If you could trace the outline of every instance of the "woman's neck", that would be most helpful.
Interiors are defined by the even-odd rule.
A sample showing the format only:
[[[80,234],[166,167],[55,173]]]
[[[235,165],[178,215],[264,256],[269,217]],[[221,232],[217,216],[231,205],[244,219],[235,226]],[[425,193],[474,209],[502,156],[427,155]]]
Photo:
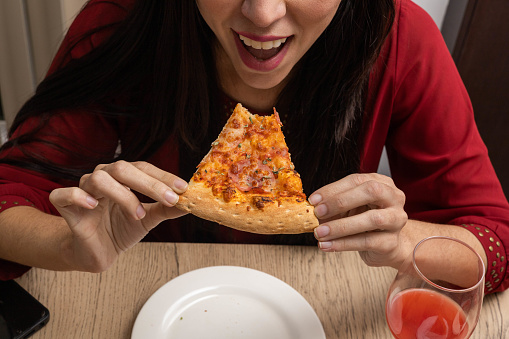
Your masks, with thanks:
[[[252,109],[259,112],[268,112],[272,110],[276,103],[279,94],[274,91],[270,90],[258,90],[252,91],[249,89],[242,89],[241,84],[235,86],[225,86],[221,85],[224,92],[228,97],[235,101],[241,103],[245,107]]]

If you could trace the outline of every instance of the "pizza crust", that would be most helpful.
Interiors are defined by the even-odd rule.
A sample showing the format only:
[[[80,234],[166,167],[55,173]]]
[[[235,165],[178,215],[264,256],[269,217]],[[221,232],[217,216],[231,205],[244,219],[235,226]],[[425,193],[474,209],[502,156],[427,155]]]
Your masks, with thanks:
[[[302,189],[302,182],[291,161],[289,152],[281,128],[282,124],[275,109],[273,116],[261,116],[252,114],[240,104],[238,104],[209,151],[197,167],[197,170],[190,181],[188,189],[180,198],[176,206],[180,209],[205,219],[239,230],[262,234],[294,234],[311,232],[320,224],[314,213],[314,207],[307,201]]]
[[[314,207],[306,201],[302,202],[298,202],[290,200],[284,200],[267,204],[261,209],[252,206],[249,202],[239,201],[226,202],[219,197],[212,195],[210,188],[198,182],[199,183],[191,183],[187,191],[181,195],[176,207],[202,218],[239,230],[253,233],[264,234],[294,234],[312,232],[319,223],[314,213]]]

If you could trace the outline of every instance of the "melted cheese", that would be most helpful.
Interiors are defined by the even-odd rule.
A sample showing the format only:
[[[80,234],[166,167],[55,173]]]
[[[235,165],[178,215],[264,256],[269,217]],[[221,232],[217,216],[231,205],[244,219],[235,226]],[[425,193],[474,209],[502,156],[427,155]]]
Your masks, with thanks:
[[[240,201],[250,200],[253,206],[260,208],[276,199],[286,199],[290,197],[301,200],[306,198],[302,191],[302,185],[299,175],[294,170],[281,128],[281,124],[276,112],[273,116],[263,116],[253,115],[243,109],[237,107],[220,134],[217,140],[213,142],[211,150],[200,164],[193,180],[198,181],[203,181],[210,187],[215,195],[222,195],[225,201],[235,200]]]

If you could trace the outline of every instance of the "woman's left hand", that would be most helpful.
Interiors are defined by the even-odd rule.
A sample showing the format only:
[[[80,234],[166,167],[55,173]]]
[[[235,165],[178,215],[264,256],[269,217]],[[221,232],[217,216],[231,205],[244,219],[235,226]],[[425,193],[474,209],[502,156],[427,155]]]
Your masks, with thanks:
[[[399,252],[402,250],[400,232],[409,220],[404,210],[405,196],[403,192],[397,188],[391,178],[375,173],[371,174],[353,174],[319,189],[310,196],[309,200],[315,207],[315,213],[320,221],[320,225],[315,230],[315,236],[319,242],[319,248],[326,252],[345,251],[359,251],[362,259],[370,266],[388,266],[397,267],[402,257],[407,255]]]

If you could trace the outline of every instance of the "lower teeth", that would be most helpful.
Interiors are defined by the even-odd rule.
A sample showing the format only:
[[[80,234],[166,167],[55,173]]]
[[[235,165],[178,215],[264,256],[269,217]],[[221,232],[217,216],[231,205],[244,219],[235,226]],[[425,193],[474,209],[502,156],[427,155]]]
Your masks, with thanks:
[[[244,46],[249,53],[254,57],[259,60],[263,60],[261,61],[267,60],[278,54],[281,49],[282,49],[283,45],[282,43],[279,47],[265,50],[266,49],[256,49],[251,47],[244,44]]]

